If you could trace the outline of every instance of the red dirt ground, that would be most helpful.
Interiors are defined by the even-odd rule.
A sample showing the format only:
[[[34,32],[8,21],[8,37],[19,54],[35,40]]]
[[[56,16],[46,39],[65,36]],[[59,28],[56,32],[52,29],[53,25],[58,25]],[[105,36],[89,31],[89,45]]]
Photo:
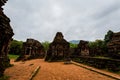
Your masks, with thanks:
[[[29,80],[30,77],[33,72],[37,67],[38,66],[40,65],[40,60],[38,59],[34,59],[36,60],[31,60],[23,62],[22,61],[18,62],[14,62],[14,60],[11,60],[11,64],[14,64],[14,66],[7,69],[6,68],[5,75],[10,76],[10,79],[8,80]]]
[[[30,77],[34,70],[39,66],[41,66],[40,70],[39,71],[33,79],[34,80],[115,80],[113,79],[108,77],[97,73],[83,68],[75,65],[73,64],[65,64],[62,62],[44,62],[44,60],[42,59],[34,59],[36,60],[32,60],[23,62],[15,62],[12,60],[11,59],[11,64],[14,64],[14,66],[7,69],[6,68],[5,75],[10,76],[10,79],[8,80],[29,80]]]

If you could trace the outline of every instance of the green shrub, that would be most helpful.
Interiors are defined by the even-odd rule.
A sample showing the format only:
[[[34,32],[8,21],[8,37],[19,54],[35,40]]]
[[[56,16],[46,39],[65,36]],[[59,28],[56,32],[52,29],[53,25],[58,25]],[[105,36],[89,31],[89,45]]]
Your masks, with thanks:
[[[9,78],[9,76],[2,76],[1,78],[0,76],[0,80],[8,80]]]
[[[50,42],[48,41],[44,41],[46,42],[42,42],[42,44],[46,52],[48,50]]]
[[[7,56],[11,59],[16,59],[20,56],[18,55],[14,55],[10,54]]]
[[[21,53],[23,42],[22,41],[14,40],[13,40],[10,45],[10,49],[9,54],[19,55]]]

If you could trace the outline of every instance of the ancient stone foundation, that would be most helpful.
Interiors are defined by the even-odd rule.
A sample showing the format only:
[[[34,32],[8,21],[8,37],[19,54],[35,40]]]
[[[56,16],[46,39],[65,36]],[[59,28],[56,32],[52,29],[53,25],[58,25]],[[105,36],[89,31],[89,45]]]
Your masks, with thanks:
[[[0,0],[0,77],[3,76],[3,75],[5,68],[9,66],[9,60],[8,56],[9,46],[10,41],[11,43],[12,38],[13,34],[14,36],[13,31],[10,25],[10,20],[3,12],[3,8],[2,7],[6,2],[8,0]]]
[[[24,60],[32,59],[39,58],[43,58],[45,55],[44,47],[42,45],[39,41],[32,39],[27,39],[26,42],[23,43],[22,51],[20,57],[15,61]]]
[[[45,60],[46,61],[54,61],[65,60],[69,59],[70,55],[69,52],[69,48],[70,48],[69,44],[64,38],[61,32],[57,32],[57,33],[53,41],[49,46],[49,48],[46,55]]]

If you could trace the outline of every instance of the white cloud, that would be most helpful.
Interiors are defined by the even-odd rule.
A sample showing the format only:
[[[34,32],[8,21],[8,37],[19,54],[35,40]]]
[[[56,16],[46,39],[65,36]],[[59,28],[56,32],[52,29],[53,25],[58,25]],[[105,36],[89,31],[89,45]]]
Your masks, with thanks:
[[[15,35],[14,36],[15,39],[24,40],[25,42],[26,38],[27,38],[31,37],[39,40],[40,41],[52,41],[57,31],[59,31],[63,32],[65,39],[70,40],[75,40],[73,39],[81,40],[79,39],[88,40],[103,39],[107,31],[111,29],[111,30],[116,31],[120,31],[120,26],[119,28],[120,22],[119,24],[120,19],[120,15],[119,17],[120,11],[120,1],[118,0],[73,0],[35,0],[37,1],[29,0],[9,0],[5,7],[5,9],[4,11],[11,20],[11,24],[14,30]]]

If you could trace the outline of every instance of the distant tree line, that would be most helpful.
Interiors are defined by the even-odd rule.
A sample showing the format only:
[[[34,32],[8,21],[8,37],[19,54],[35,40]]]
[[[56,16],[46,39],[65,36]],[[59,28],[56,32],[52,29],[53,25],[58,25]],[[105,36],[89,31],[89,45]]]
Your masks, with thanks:
[[[92,42],[89,42],[89,46],[90,48],[99,47],[104,49],[105,47],[106,49],[106,45],[110,40],[112,36],[113,33],[110,29],[105,36],[104,39],[105,40],[98,40],[98,39]]]
[[[102,55],[103,56],[107,54],[107,43],[111,40],[113,32],[114,31],[109,30],[105,36],[103,40],[98,40],[98,39],[94,41],[90,42],[89,43],[89,48],[94,50],[94,48],[95,50],[96,48],[96,53],[99,53],[94,55],[98,56],[96,55]],[[97,52],[97,51],[101,51],[99,52]],[[98,54],[101,53],[103,54]],[[100,50],[97,50],[98,49]]]
[[[109,30],[105,36],[104,40],[97,40],[90,42],[89,41],[89,46],[91,49],[94,48],[98,47],[99,48],[103,50],[104,51],[108,50],[107,49],[107,48],[106,44],[110,41],[111,37],[111,36],[113,33],[113,32]],[[9,54],[13,54],[18,55],[21,53],[23,41],[14,40],[14,38],[10,45],[10,49]],[[49,47],[50,42],[49,41],[46,41],[41,43],[44,47],[45,51],[47,51]],[[71,43],[70,44],[70,48],[76,48],[77,46],[77,44]]]

